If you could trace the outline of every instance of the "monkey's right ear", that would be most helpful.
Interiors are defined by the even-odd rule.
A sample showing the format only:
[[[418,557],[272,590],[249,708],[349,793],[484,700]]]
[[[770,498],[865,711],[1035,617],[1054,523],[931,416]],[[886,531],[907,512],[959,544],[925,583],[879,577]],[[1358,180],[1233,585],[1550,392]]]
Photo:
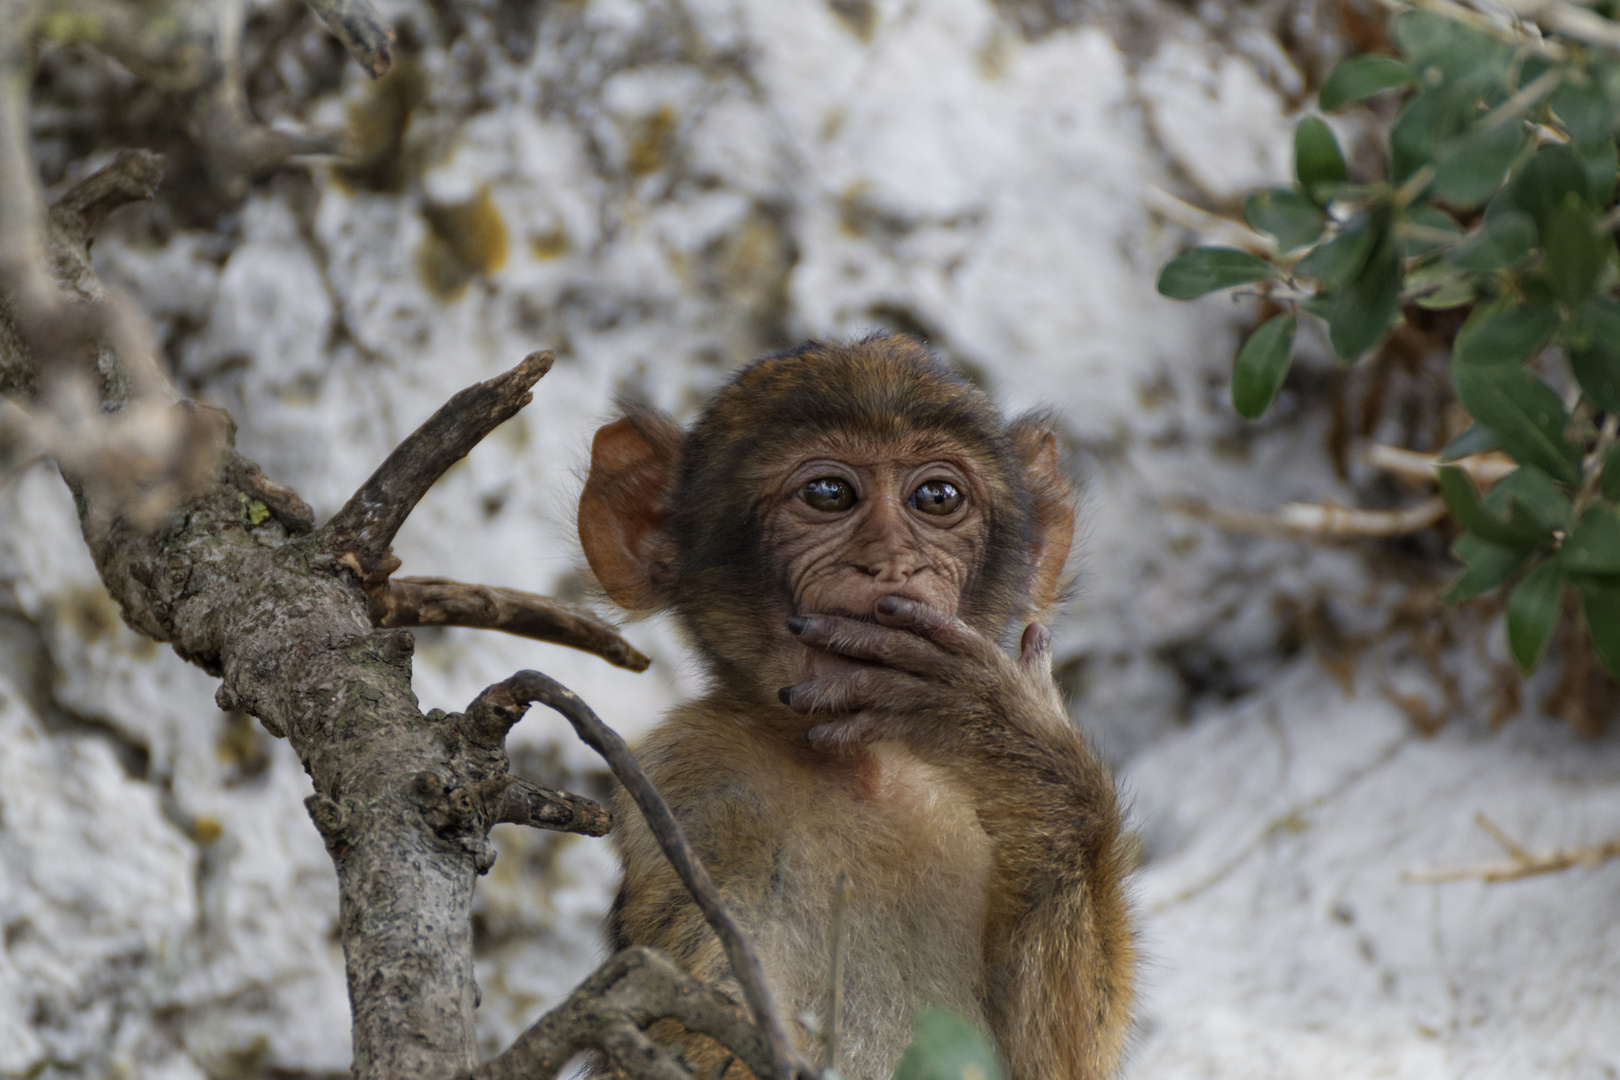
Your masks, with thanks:
[[[651,612],[669,604],[674,551],[667,529],[667,506],[677,480],[685,435],[666,415],[646,407],[632,407],[626,416],[601,428],[594,436],[589,474],[579,500],[578,524],[581,543],[591,570],[611,601],[632,612]]]

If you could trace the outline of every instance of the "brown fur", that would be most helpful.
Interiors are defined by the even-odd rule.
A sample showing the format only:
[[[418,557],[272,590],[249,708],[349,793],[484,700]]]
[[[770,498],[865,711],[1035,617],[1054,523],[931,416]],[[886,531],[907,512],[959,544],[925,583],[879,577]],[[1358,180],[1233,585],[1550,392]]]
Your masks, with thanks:
[[[743,368],[684,437],[665,417],[640,409],[599,432],[579,516],[584,551],[605,592],[632,611],[671,607],[704,656],[714,680],[707,696],[672,713],[639,748],[643,763],[758,949],[783,1016],[827,1014],[832,890],[841,870],[850,876],[840,1069],[853,1080],[886,1078],[906,1044],[916,1007],[941,1002],[980,1022],[994,1035],[1013,1080],[1101,1080],[1116,1073],[1130,1020],[1134,953],[1114,784],[1067,720],[1049,673],[1042,635],[1026,635],[1019,661],[1004,651],[1027,621],[1045,615],[1061,586],[1074,526],[1075,496],[1059,470],[1056,439],[1036,417],[1007,424],[982,393],[947,372],[909,338],[879,337],[850,346],[810,344]],[[632,808],[620,799],[617,838],[626,871],[608,928],[614,948],[640,943],[664,949],[695,976],[736,994],[722,951]],[[796,461],[850,462],[851,481],[864,485],[859,516],[816,515],[793,500]],[[943,527],[879,499],[935,469],[934,460],[972,494],[966,508]],[[959,620],[958,630],[904,632],[882,607],[873,625],[869,604],[889,593]],[[854,696],[878,686],[878,699],[810,716],[777,700],[777,687],[795,683]],[[654,1037],[679,1044],[701,1077],[725,1060],[717,1046],[662,1024]],[[788,615],[821,613],[823,638],[806,647],[785,627]],[[881,646],[923,658],[872,663],[858,651],[868,631]],[[924,679],[906,663],[935,664]],[[812,1061],[821,1053],[799,1032]]]

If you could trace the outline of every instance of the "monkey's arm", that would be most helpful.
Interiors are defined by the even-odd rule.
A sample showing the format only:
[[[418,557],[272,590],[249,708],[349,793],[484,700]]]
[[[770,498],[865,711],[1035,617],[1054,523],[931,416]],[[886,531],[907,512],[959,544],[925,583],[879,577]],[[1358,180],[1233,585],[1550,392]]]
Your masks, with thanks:
[[[973,794],[981,824],[996,846],[996,871],[983,939],[985,1008],[1014,1080],[1101,1080],[1116,1073],[1130,1021],[1134,941],[1124,883],[1121,816],[1112,779],[1069,722],[1050,675],[1050,636],[1038,625],[1026,629],[1017,661],[964,623],[898,598],[885,598],[874,608],[879,624],[822,615],[795,618],[790,626],[803,643],[868,663],[867,667],[784,688],[783,700],[796,710],[827,719],[809,730],[811,743],[834,750],[877,737],[903,741],[926,760],[949,769]]]

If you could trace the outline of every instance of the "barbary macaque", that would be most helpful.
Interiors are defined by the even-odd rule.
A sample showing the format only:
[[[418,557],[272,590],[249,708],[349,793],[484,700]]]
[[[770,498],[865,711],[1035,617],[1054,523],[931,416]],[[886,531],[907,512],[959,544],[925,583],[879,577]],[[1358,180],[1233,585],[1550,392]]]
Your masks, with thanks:
[[[988,399],[907,337],[875,336],[851,345],[811,343],[752,362],[724,386],[688,432],[657,411],[637,405],[596,433],[578,517],[584,553],[604,593],[632,614],[671,610],[705,663],[710,681],[702,698],[676,708],[639,746],[639,756],[757,949],[782,1016],[827,1018],[834,896],[841,873],[848,876],[837,1069],[852,1080],[884,1080],[910,1040],[915,1011],[931,1003],[960,1011],[992,1035],[1012,1080],[1099,1080],[1116,1074],[1130,1023],[1135,951],[1118,802],[1112,778],[1070,723],[1051,674],[1049,621],[1065,579],[1077,508],[1052,429],[1036,415],[1007,423]],[[610,916],[610,945],[662,948],[693,975],[739,997],[722,949],[633,808],[623,802],[616,817],[625,875]],[[652,1034],[679,1047],[700,1078],[727,1060],[717,1044],[663,1021]],[[795,1032],[810,1061],[820,1052],[803,1027]],[[753,1075],[736,1062],[723,1075],[742,1080]]]

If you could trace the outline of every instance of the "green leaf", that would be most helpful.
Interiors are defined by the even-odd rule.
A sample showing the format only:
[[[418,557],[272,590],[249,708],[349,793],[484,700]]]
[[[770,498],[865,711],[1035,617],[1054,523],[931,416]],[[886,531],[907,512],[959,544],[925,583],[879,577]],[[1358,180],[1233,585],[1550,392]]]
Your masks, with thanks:
[[[1242,250],[1226,247],[1199,247],[1185,252],[1171,260],[1161,271],[1157,284],[1158,292],[1167,297],[1180,300],[1192,299],[1216,290],[1258,281],[1273,276],[1276,271],[1270,263]]]
[[[1582,308],[1577,325],[1580,336],[1579,340],[1569,342],[1566,348],[1573,373],[1584,394],[1606,412],[1620,412],[1620,304],[1602,296],[1592,298]]]
[[[1441,493],[1452,514],[1465,529],[1490,543],[1526,552],[1536,549],[1551,539],[1540,527],[1520,513],[1506,518],[1493,514],[1480,500],[1472,483],[1462,469],[1450,465],[1439,468],[1437,478]]]
[[[1480,228],[1447,255],[1448,261],[1460,268],[1484,275],[1517,265],[1529,256],[1537,240],[1536,224],[1529,215],[1519,210],[1507,210],[1486,218]]]
[[[1405,218],[1410,227],[1402,231],[1408,256],[1423,255],[1455,242],[1463,232],[1451,215],[1429,203],[1415,203],[1406,210]]]
[[[1571,574],[1620,574],[1620,510],[1603,502],[1589,508],[1566,539],[1560,554],[1561,562]]]
[[[1290,187],[1281,187],[1251,193],[1244,201],[1243,210],[1246,221],[1256,230],[1274,237],[1281,251],[1287,252],[1311,243],[1321,235],[1325,219],[1323,211],[1314,202]]]
[[[1319,117],[1307,116],[1296,126],[1295,135],[1296,176],[1305,190],[1317,198],[1316,189],[1325,184],[1341,183],[1346,179],[1347,171],[1344,158],[1331,128]]]
[[[1577,83],[1567,76],[1551,96],[1550,104],[1558,120],[1569,134],[1573,142],[1613,139],[1615,115],[1602,87],[1590,80]]]
[[[1513,122],[1487,127],[1479,127],[1444,144],[1435,158],[1435,173],[1431,189],[1436,195],[1461,208],[1476,206],[1497,192],[1504,182],[1509,168],[1528,143],[1531,136]]]
[[[1612,445],[1605,454],[1601,479],[1601,492],[1604,498],[1613,501],[1620,501],[1620,444]]]
[[[1579,591],[1589,639],[1598,655],[1612,675],[1620,678],[1620,584],[1598,579],[1577,579],[1574,583]]]
[[[1519,209],[1529,214],[1536,224],[1539,236],[1545,241],[1553,212],[1572,193],[1584,199],[1587,195],[1589,187],[1584,167],[1571,148],[1563,145],[1549,145],[1541,148],[1525,163],[1498,199],[1493,201],[1489,214],[1509,209]]]
[[[1557,394],[1522,367],[1498,364],[1486,365],[1453,361],[1451,378],[1459,400],[1472,416],[1496,433],[1505,451],[1521,464],[1534,464],[1562,483],[1573,484],[1580,480],[1579,451],[1563,438],[1568,417]]]
[[[1510,649],[1521,672],[1528,674],[1535,670],[1544,652],[1559,613],[1565,577],[1562,569],[1556,560],[1548,560],[1530,572],[1513,591],[1507,606],[1507,631]]]
[[[1323,290],[1315,293],[1300,302],[1299,306],[1301,310],[1326,322],[1331,317],[1333,300],[1333,296],[1331,292]]]
[[[1482,424],[1474,423],[1447,443],[1438,456],[1440,463],[1448,463],[1471,455],[1488,452],[1499,448],[1499,442],[1493,432]]]
[[[1588,209],[1580,196],[1570,193],[1560,205],[1551,210],[1545,236],[1548,274],[1555,296],[1568,307],[1578,307],[1591,294],[1599,275],[1613,248],[1613,242],[1608,235],[1596,232],[1596,215]]]
[[[1570,500],[1545,473],[1531,465],[1524,465],[1500,480],[1483,501],[1487,508],[1512,520],[1523,517],[1547,534],[1567,526],[1571,508]]]
[[[1545,346],[1559,326],[1560,317],[1553,307],[1543,304],[1513,306],[1511,298],[1504,298],[1496,303],[1477,307],[1459,331],[1453,349],[1453,368],[1464,366],[1515,365],[1525,363]]]
[[[1001,1080],[1004,1074],[993,1046],[987,1037],[966,1019],[950,1011],[931,1007],[922,1010],[916,1018],[913,1041],[903,1054],[893,1074],[893,1080]]]
[[[1320,92],[1319,103],[1322,110],[1332,112],[1381,93],[1411,84],[1415,77],[1407,65],[1391,57],[1375,55],[1361,55],[1341,61],[1329,75]]]
[[[1473,598],[1495,589],[1508,579],[1529,557],[1531,549],[1497,544],[1484,540],[1474,533],[1464,531],[1452,546],[1452,553],[1465,564],[1466,568],[1441,597],[1448,602],[1457,602]]]
[[[1418,306],[1431,310],[1448,310],[1473,302],[1476,297],[1473,283],[1465,278],[1458,278],[1447,283],[1432,293],[1416,298],[1415,302]]]
[[[1258,419],[1272,403],[1286,376],[1290,364],[1297,319],[1292,313],[1273,317],[1256,329],[1249,337],[1238,354],[1234,368],[1232,384],[1232,400],[1239,414],[1250,420]]]
[[[1358,276],[1377,245],[1381,230],[1375,227],[1372,215],[1364,214],[1353,220],[1333,239],[1312,249],[1295,267],[1295,275],[1316,279],[1329,289],[1340,289]]]
[[[1587,180],[1587,199],[1595,207],[1607,206],[1612,197],[1620,169],[1620,157],[1615,140],[1607,137],[1595,140],[1571,143],[1569,148],[1584,170]]]
[[[1330,320],[1330,341],[1337,356],[1347,362],[1357,358],[1380,340],[1399,314],[1399,298],[1402,282],[1402,264],[1398,246],[1393,236],[1387,230],[1357,277],[1336,293]]]

